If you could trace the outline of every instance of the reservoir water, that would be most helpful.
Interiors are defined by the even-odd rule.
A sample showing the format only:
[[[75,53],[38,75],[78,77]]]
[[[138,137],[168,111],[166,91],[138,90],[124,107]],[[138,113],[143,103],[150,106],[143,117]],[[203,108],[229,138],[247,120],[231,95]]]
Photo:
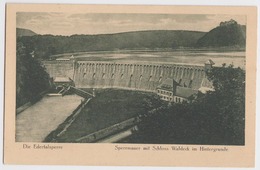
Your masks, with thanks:
[[[215,66],[220,66],[224,63],[228,64],[226,65],[232,64],[237,67],[245,68],[245,51],[218,52],[220,51],[199,51],[195,50],[181,51],[129,51],[116,51],[96,52],[76,53],[72,55],[79,60],[92,61],[101,61],[124,62],[142,62],[163,63],[188,64],[203,65],[209,58],[215,62]],[[63,58],[71,57],[72,54],[66,54],[62,55],[62,59]]]

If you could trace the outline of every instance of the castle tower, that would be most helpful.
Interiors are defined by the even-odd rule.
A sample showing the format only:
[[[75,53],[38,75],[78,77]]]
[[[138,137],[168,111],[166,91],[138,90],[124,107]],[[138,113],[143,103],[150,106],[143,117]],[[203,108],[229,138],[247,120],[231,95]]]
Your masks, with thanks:
[[[205,64],[204,68],[205,66],[205,70],[206,72],[212,69],[212,68],[215,63],[210,59],[208,61],[203,64]]]

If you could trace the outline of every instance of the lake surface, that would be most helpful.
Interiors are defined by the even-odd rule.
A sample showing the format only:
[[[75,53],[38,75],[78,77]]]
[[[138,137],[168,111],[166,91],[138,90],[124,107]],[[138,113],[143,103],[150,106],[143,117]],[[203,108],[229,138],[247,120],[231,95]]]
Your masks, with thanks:
[[[163,63],[190,64],[203,65],[206,61],[210,59],[214,61],[216,66],[220,66],[224,63],[228,64],[232,64],[237,67],[245,68],[245,52],[240,52],[242,51],[237,52],[231,51],[233,52],[223,52],[201,51],[192,51],[187,51],[123,51],[101,52],[93,52],[77,54],[73,54],[73,56],[79,60],[92,61],[103,61],[126,62],[142,62]],[[66,58],[72,56],[70,55],[65,55],[61,58]]]

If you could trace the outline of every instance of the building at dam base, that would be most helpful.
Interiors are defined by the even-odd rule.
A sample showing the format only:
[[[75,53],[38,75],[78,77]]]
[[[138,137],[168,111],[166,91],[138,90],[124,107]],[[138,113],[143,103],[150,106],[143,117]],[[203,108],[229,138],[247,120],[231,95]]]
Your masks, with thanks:
[[[157,93],[161,98],[162,100],[169,101],[177,103],[180,103],[184,101],[188,101],[188,99],[192,96],[193,96],[198,93],[198,90],[193,89],[188,87],[182,87],[173,79],[166,79],[162,84],[157,87]]]
[[[206,72],[211,68],[214,63],[211,60],[206,62],[204,65],[191,65],[173,64],[135,63],[108,62],[90,61],[78,61],[74,60],[64,61],[60,60],[60,61],[55,60],[49,61],[43,61],[43,64],[50,76],[51,77],[58,77],[62,76],[71,78],[74,82],[77,88],[114,88],[135,90],[142,91],[146,91],[158,93],[158,88],[160,89],[164,83],[170,80],[176,84],[176,90],[179,92],[184,90],[186,94],[190,94],[197,91],[202,88],[207,89],[212,89],[212,83],[207,79]],[[169,100],[171,98],[164,98],[165,100]],[[188,96],[183,96],[181,97],[185,98]]]

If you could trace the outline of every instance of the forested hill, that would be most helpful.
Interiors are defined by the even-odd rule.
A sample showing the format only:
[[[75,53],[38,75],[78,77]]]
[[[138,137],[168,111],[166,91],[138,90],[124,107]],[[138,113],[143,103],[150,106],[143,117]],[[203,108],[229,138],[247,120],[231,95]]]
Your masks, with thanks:
[[[38,58],[47,59],[52,55],[58,54],[78,52],[97,51],[129,50],[135,50],[139,49],[144,50],[169,49],[198,48],[207,48],[216,49],[220,48],[229,49],[244,49],[246,41],[246,26],[238,24],[237,22],[231,19],[230,21],[221,22],[220,25],[206,33],[206,32],[175,30],[161,30],[139,31],[110,34],[86,35],[56,36],[52,35],[38,35],[29,30],[17,29],[18,41],[22,43],[28,49],[35,52],[35,56]]]
[[[246,39],[246,26],[244,25],[237,24],[237,22],[233,20],[231,20],[229,21],[220,23],[220,25],[207,33],[197,41],[197,47],[243,47],[241,48],[245,47]]]
[[[30,30],[21,28],[17,28],[16,31],[16,36],[18,37],[25,36],[29,36],[38,35],[36,33]]]
[[[74,52],[97,51],[119,50],[128,49],[154,49],[171,48],[194,47],[196,44],[198,39],[202,37],[205,33],[204,32],[192,31],[168,30],[155,30],[153,31],[142,31],[130,32],[111,34],[87,35],[58,36],[50,35],[43,35],[27,36],[19,37],[18,41],[24,43],[22,44],[26,46],[32,48],[33,51],[34,49],[37,57],[46,58],[50,56],[50,55],[57,54]]]

